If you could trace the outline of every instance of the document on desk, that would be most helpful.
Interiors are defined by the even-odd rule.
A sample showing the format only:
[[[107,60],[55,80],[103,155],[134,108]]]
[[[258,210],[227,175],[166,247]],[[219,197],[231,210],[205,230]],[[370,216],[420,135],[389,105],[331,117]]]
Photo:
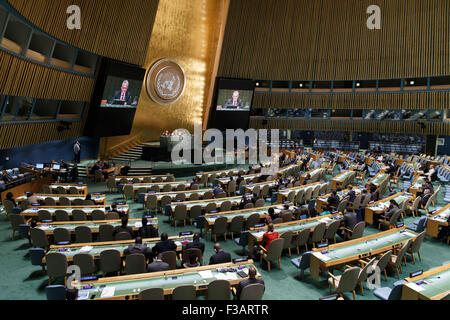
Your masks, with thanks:
[[[178,241],[175,241],[175,243],[177,247],[181,247],[182,245],[182,243]]]
[[[47,225],[42,225],[38,227],[42,230],[48,230],[50,227]]]
[[[237,280],[237,274],[234,272],[227,272],[225,275],[225,280]]]
[[[103,289],[101,294],[101,298],[106,298],[114,296],[115,291],[115,287],[109,286],[108,286]]]
[[[135,227],[137,228],[141,228],[142,226],[142,222],[139,221],[135,223]]]
[[[200,276],[204,279],[214,278],[213,274],[212,274],[211,270],[208,270],[204,271],[199,271]]]
[[[216,274],[215,278],[219,280],[227,280],[227,276],[223,273],[218,272],[220,273]]]
[[[314,252],[313,255],[314,255],[319,259],[323,261],[327,261],[331,259],[331,258],[319,252]]]
[[[91,246],[83,246],[80,250],[80,252],[88,252],[92,250],[94,248]]]
[[[406,286],[407,286],[413,290],[419,292],[425,290],[424,288],[420,286],[413,282],[411,283],[406,284]]]
[[[80,291],[77,298],[79,300],[84,300],[88,299],[89,295],[89,291]]]

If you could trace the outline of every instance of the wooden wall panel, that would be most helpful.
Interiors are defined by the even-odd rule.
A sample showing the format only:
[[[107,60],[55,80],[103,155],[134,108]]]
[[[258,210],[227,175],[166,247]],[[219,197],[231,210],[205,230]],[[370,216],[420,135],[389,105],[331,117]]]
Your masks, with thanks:
[[[219,76],[227,77],[282,80],[345,80],[386,79],[406,77],[418,77],[450,74],[450,25],[450,0],[305,0],[231,0],[219,69]],[[369,30],[366,26],[368,15],[365,10],[371,5],[378,5],[381,9],[381,30]]]
[[[60,131],[56,130],[60,123],[44,123],[4,124],[0,124],[0,149],[7,149],[30,144],[34,144],[57,140],[71,139],[82,136],[83,127],[84,122],[76,122],[72,123],[70,130]]]
[[[263,124],[263,120],[255,119],[250,119],[250,127],[257,129],[278,129],[301,130],[342,131],[367,132],[390,133],[398,133],[415,134],[420,133],[424,134],[439,135],[443,136],[450,135],[450,124],[444,123],[427,123],[426,127],[423,131],[418,123],[402,121],[387,121],[383,122],[379,121],[345,121],[323,120],[268,120],[267,124]]]
[[[7,94],[17,96],[23,96],[37,98],[79,101],[83,101],[90,102],[95,84],[95,79],[50,68],[34,63],[28,61],[0,50],[0,94]]]
[[[48,0],[8,0],[11,5],[29,21],[40,29],[61,40],[88,51],[115,59],[139,65],[144,64],[148,46],[158,6],[159,0]],[[81,10],[81,30],[68,30],[66,23],[67,19],[66,8],[71,5],[78,5]]]

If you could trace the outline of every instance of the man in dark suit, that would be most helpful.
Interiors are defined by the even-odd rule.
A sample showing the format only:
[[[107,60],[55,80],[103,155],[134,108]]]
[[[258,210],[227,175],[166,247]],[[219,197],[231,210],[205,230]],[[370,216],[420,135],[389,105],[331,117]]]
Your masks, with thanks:
[[[426,204],[431,197],[432,195],[430,190],[429,189],[425,189],[424,192],[423,196],[421,197],[420,204],[420,208],[423,209],[426,205]]]
[[[193,239],[193,241],[188,243],[184,246],[183,247],[183,251],[188,249],[195,248],[200,249],[203,255],[205,248],[205,244],[201,242],[200,241],[200,237],[198,234],[194,234]]]
[[[137,237],[135,240],[135,244],[131,245],[129,245],[129,247],[124,250],[124,254],[126,255],[136,253],[143,253],[147,260],[151,255],[151,250],[144,244],[142,244],[142,239],[141,237]]]
[[[327,203],[328,203],[327,210],[330,211],[335,210],[337,207],[340,201],[339,195],[338,197],[336,190],[335,192],[335,189],[329,197],[328,196]]]
[[[165,271],[170,270],[170,265],[162,261],[162,257],[161,254],[159,254],[156,259],[156,260],[149,264],[148,263],[147,270],[148,272],[152,272]]]
[[[147,218],[143,217],[142,220],[142,227],[139,228],[138,232],[141,237],[146,238],[153,238],[158,237],[158,231],[150,224],[149,226]]]
[[[239,99],[239,91],[234,91],[232,97],[226,101],[225,106],[226,108],[233,107],[237,107],[242,108],[243,104],[241,99]]]
[[[115,235],[121,232],[126,232],[130,233],[131,237],[134,238],[134,232],[132,228],[127,226],[128,222],[128,217],[123,217],[121,221],[121,226],[116,226],[114,229],[113,233],[113,237],[117,236]]]
[[[243,178],[241,173],[238,173],[238,178],[236,180],[236,186],[240,186],[238,185],[245,179]]]
[[[343,220],[342,218],[342,220],[346,229],[353,230],[358,221],[356,212],[344,210]],[[339,236],[344,240],[347,233],[347,231],[343,229],[339,229],[338,232]]]
[[[176,245],[174,242],[174,241],[168,239],[168,236],[165,232],[161,234],[161,241],[157,243],[156,244],[152,249],[154,256],[156,256],[161,253],[168,251],[176,251],[177,246]]]
[[[131,99],[131,95],[128,90],[129,83],[128,80],[124,80],[121,87],[121,90],[116,91],[113,98],[115,100],[120,100],[125,101],[125,105],[131,105],[132,103]]]
[[[80,142],[77,140],[75,144],[73,146],[74,155],[75,163],[80,163],[81,146]]]
[[[240,296],[242,292],[243,289],[248,286],[254,284],[260,284],[265,285],[263,279],[258,279],[256,278],[257,272],[256,268],[252,265],[249,269],[248,273],[249,279],[244,280],[239,283],[236,289],[236,296],[238,300],[240,300]]]
[[[356,197],[356,194],[354,190],[353,189],[352,191],[353,187],[352,185],[348,185],[347,189],[349,190],[343,198],[348,197],[348,199],[349,203],[353,203]]]
[[[216,253],[210,257],[210,261],[209,263],[210,265],[231,262],[231,255],[228,253],[222,250],[221,244],[217,243],[214,246],[214,250]]]

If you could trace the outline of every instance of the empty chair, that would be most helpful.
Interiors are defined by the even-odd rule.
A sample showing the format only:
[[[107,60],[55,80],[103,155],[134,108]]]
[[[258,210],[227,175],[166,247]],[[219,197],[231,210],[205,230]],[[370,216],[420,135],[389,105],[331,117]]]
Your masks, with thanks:
[[[264,207],[265,202],[264,198],[259,198],[261,199],[257,199],[255,202],[254,207],[256,208],[260,207]]]
[[[46,197],[44,200],[44,204],[47,206],[55,206],[56,204],[56,203],[55,199],[50,197]]]
[[[281,219],[282,217],[283,222],[287,222],[292,221],[293,215],[293,213],[291,212],[286,212],[282,214]]]
[[[401,273],[402,271],[402,260],[405,260],[405,265],[406,263],[406,259],[405,254],[406,252],[409,248],[411,244],[412,240],[411,239],[404,243],[402,247],[399,251],[397,255],[392,254],[389,262],[389,266],[395,269],[397,274],[398,279],[399,277],[399,268]]]
[[[196,205],[192,207],[191,208],[189,212],[189,217],[190,223],[192,226],[193,220],[196,220],[202,213],[202,207],[200,205]]]
[[[279,217],[277,218],[276,218],[271,222],[274,224],[278,224],[283,223],[283,218]]]
[[[67,229],[63,228],[55,228],[53,232],[54,240],[54,241],[56,245],[60,245],[69,244],[71,240],[70,232]]]
[[[31,240],[34,247],[43,248],[48,248],[49,246],[49,244],[47,236],[44,230],[36,228],[31,228],[30,231]]]
[[[287,231],[282,234],[281,234],[280,238],[282,238],[286,241],[284,241],[283,250],[288,249],[289,255],[290,257],[291,255],[291,247],[292,243],[293,233],[292,231]]]
[[[374,267],[376,267],[380,269],[380,273],[383,272],[385,277],[385,280],[387,280],[387,277],[386,268],[390,260],[391,260],[392,252],[391,250],[390,250],[386,252],[374,263]]]
[[[69,198],[65,197],[59,197],[59,205],[62,206],[70,206],[71,204],[71,202]]]
[[[76,242],[79,243],[87,243],[92,242],[92,234],[90,228],[86,226],[77,226],[75,229],[75,234]]]
[[[207,300],[230,300],[230,283],[226,280],[215,280],[210,283],[209,283],[207,291]]]
[[[186,200],[186,196],[185,193],[178,193],[177,195],[176,193],[175,201],[177,201],[182,202]]]
[[[304,271],[310,267],[310,255],[314,252],[312,251],[307,251],[303,253],[301,257],[295,258],[291,260],[291,263],[295,265],[297,268],[301,270],[300,279],[301,280],[303,280],[304,276]]]
[[[86,276],[91,275],[96,273],[96,269],[93,256],[91,254],[85,253],[78,253],[73,257],[73,261],[74,265],[76,265],[80,267],[82,276]]]
[[[99,241],[104,242],[109,241],[113,241],[114,239],[113,234],[114,228],[112,225],[108,224],[101,224],[99,227]]]
[[[352,267],[346,269],[342,275],[338,276],[333,275],[329,271],[330,278],[328,279],[329,287],[329,291],[330,295],[332,287],[341,297],[344,292],[353,292],[353,299],[356,300],[356,296],[355,289],[358,283],[358,278],[362,268],[356,267]]]
[[[172,293],[172,300],[195,300],[196,298],[196,290],[195,286],[191,285],[182,285],[175,288]]]
[[[12,231],[12,240],[16,239],[15,238],[15,232],[20,230],[20,225],[26,224],[25,218],[22,216],[18,214],[10,214],[9,217],[11,223]]]
[[[214,211],[218,208],[217,207],[216,203],[212,202],[210,203],[209,203],[206,205],[204,211],[205,209],[205,213],[210,213],[208,212]]]
[[[289,192],[286,198],[286,201],[293,202],[294,200],[295,195],[295,191],[293,190]]]
[[[160,191],[160,189],[158,185],[152,185],[149,190],[150,191],[154,192],[155,193],[159,193]]]
[[[61,186],[58,186],[56,189],[56,193],[59,194],[67,194],[67,192],[65,188]]]
[[[300,255],[300,251],[299,248],[303,246],[305,246],[305,250],[308,250],[308,242],[310,234],[310,229],[308,228],[299,232],[297,236],[293,239],[293,247],[294,245],[297,249],[297,254]]]
[[[67,292],[66,291],[66,287],[63,285],[50,285],[45,287],[45,291],[47,299],[48,300],[66,300],[66,296]]]
[[[223,212],[230,211],[232,206],[231,201],[224,201],[220,206],[220,211]]]
[[[190,190],[199,190],[199,185],[197,183],[193,183],[190,188]]]
[[[46,256],[47,272],[48,278],[49,276],[48,283],[50,286],[52,278],[64,277],[65,279],[67,272],[67,266],[68,268],[67,257],[63,254],[58,252],[54,252],[52,253],[48,253]]]
[[[358,278],[358,283],[360,287],[362,295],[363,293],[364,295],[364,288],[363,283],[367,280],[368,276],[369,276],[368,271],[376,262],[376,258],[377,257],[373,258],[368,262],[361,260],[360,261],[363,266]]]
[[[64,210],[56,210],[55,213],[55,221],[60,221],[58,222],[65,221],[69,221],[70,219],[68,213]]]
[[[218,241],[217,240],[217,234],[223,234],[225,240],[226,240],[227,226],[227,218],[225,217],[218,217],[215,221],[211,232],[211,236],[215,235],[214,236],[214,242]]]
[[[313,246],[314,249],[317,242],[322,242],[322,240],[323,240],[326,228],[326,224],[327,223],[323,222],[321,223],[320,223],[315,227],[313,232],[311,236],[311,242]]]
[[[362,237],[364,232],[365,226],[365,222],[363,221],[361,221],[354,226],[353,230],[345,229],[347,232],[346,237],[351,240],[357,239]]]
[[[114,240],[116,241],[131,240],[132,238],[131,234],[129,232],[123,231],[118,233],[114,236]]]
[[[80,193],[76,187],[71,186],[70,188],[69,186],[69,194],[71,194],[75,195]]]
[[[105,220],[105,212],[101,210],[97,209],[95,210],[93,210],[91,214],[92,220],[95,221]]]
[[[270,244],[268,250],[267,250],[262,246],[260,244],[260,248],[263,250],[260,257],[260,262],[261,264],[263,259],[267,262],[268,266],[268,271],[270,271],[271,261],[278,261],[279,268],[281,268],[281,256],[284,246],[284,238],[277,238],[279,239],[274,239]]]
[[[246,225],[246,230],[247,230],[253,227],[260,222],[260,215],[257,213],[255,213],[251,215],[247,218]]]
[[[382,300],[401,300],[402,290],[403,284],[408,283],[404,280],[401,280],[394,282],[393,288],[385,287],[378,288],[374,290],[373,294],[377,297]]]
[[[168,192],[172,191],[172,184],[165,184],[162,189],[162,192]],[[183,190],[178,190],[181,191],[185,191]]]
[[[74,221],[85,221],[87,220],[87,216],[85,212],[81,210],[77,209],[76,209],[72,211],[72,217]]]
[[[294,201],[296,205],[300,205],[303,204],[304,200],[303,200],[305,192],[304,189],[301,189],[296,195]]]
[[[336,233],[339,227],[341,222],[339,221],[333,221],[328,227],[325,232],[324,237],[327,243],[333,241],[336,243]]]
[[[229,230],[231,234],[232,240],[234,240],[234,235],[235,233],[240,234],[242,231],[244,223],[244,217],[242,216],[235,216],[231,221]]]
[[[115,273],[119,276],[122,264],[121,256],[119,251],[114,249],[109,249],[107,250],[101,251],[100,256],[100,269],[103,273],[103,275],[105,275],[109,273]]]
[[[186,187],[184,184],[178,184],[176,188],[176,191],[185,191]]]
[[[225,192],[218,192],[220,193],[216,194],[215,198],[217,199],[221,198],[225,198],[227,196]]]
[[[39,210],[38,213],[38,218],[40,222],[51,222],[53,218],[51,214],[48,210]]]
[[[147,289],[140,292],[138,296],[138,300],[164,300],[164,289],[160,288],[149,288],[151,289]]]
[[[245,204],[243,209],[249,209],[254,208],[254,207],[253,203],[249,203],[251,202]]]
[[[146,263],[146,259],[144,255],[140,253],[134,253],[126,256],[125,261],[125,272],[127,275],[134,274],[145,273],[147,272]]]
[[[192,193],[191,193],[189,197],[189,201],[196,201],[200,199],[200,197],[198,193],[194,192]]]
[[[147,194],[147,197],[145,203],[145,208],[147,209],[147,213],[155,212],[155,213],[157,212],[158,204],[157,196],[154,194]]]
[[[415,258],[414,253],[417,253],[420,261],[421,261],[420,249],[422,244],[425,237],[426,232],[424,231],[419,234],[411,245],[407,250],[406,252],[412,256],[413,262],[414,264],[415,262]]]
[[[173,214],[174,225],[176,228],[176,224],[177,220],[182,220],[185,227],[186,223],[187,215],[187,206],[183,204],[182,205],[178,205],[175,207],[174,216]]]
[[[105,220],[116,220],[120,219],[120,217],[118,213],[116,212],[107,212],[105,216]]]
[[[176,253],[175,251],[166,251],[162,253],[161,254],[161,260],[169,265],[170,269],[174,270],[175,269],[177,268],[176,263],[177,258]]]
[[[80,206],[84,205],[84,200],[82,199],[77,199],[79,198],[73,200],[73,205],[76,206]]]
[[[212,199],[214,195],[213,191],[208,191],[204,193],[202,197],[202,199],[206,200],[208,199]]]

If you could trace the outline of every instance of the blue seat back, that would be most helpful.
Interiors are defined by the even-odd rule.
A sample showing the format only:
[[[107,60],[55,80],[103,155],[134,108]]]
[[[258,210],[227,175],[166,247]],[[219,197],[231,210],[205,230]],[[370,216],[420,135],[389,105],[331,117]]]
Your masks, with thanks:
[[[407,282],[404,280],[400,280],[396,282],[395,282],[391,292],[388,298],[388,300],[399,300],[401,299],[402,291],[402,286]]]
[[[45,290],[47,298],[47,300],[65,300],[66,298],[66,290],[65,286],[61,285],[49,285],[51,286],[46,286]]]
[[[302,270],[304,270],[310,267],[310,255],[314,252],[312,251],[307,251],[302,254],[302,256],[299,267]]]
[[[249,232],[247,229],[246,231],[242,231],[241,235],[239,239],[239,245],[244,246],[248,245],[248,236]]]
[[[42,259],[44,258],[45,254],[45,250],[41,248],[30,248],[29,251],[31,261],[32,265],[37,265],[42,266]]]

